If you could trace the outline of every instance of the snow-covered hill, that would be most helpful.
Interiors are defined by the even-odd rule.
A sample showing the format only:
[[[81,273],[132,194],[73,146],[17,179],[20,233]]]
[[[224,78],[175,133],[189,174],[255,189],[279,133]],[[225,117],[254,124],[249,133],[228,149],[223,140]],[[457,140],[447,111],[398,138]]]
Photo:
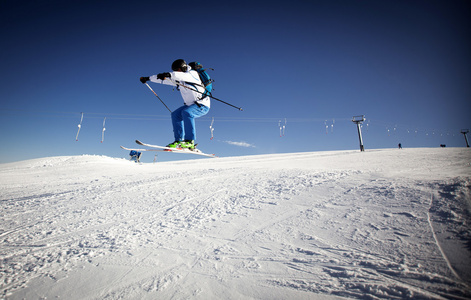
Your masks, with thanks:
[[[54,157],[0,165],[1,218],[0,223],[1,288],[4,299],[319,299],[342,298],[379,299],[458,299],[471,297],[471,245],[470,220],[471,152],[465,148],[399,149],[302,153],[207,159],[149,164],[136,164],[126,160],[100,156]]]

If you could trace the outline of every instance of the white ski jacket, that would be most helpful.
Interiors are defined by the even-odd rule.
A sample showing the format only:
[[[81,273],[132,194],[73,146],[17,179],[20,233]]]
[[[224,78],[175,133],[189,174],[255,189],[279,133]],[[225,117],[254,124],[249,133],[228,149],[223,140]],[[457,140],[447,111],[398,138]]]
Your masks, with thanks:
[[[197,72],[193,70],[188,66],[189,71],[185,72],[170,72],[171,77],[164,80],[157,79],[157,75],[150,76],[150,81],[157,83],[169,85],[176,86],[177,84],[182,85],[179,89],[182,97],[184,101],[185,105],[189,106],[195,104],[196,102],[209,108],[210,106],[210,98],[208,97],[201,99],[202,95],[205,91],[205,88],[201,81]]]

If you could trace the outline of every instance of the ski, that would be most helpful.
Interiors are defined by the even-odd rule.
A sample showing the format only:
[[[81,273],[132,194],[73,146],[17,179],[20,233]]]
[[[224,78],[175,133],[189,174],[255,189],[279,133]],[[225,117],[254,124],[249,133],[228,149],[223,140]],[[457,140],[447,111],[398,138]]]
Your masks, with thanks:
[[[204,153],[198,149],[193,150],[180,148],[171,148],[163,146],[155,145],[144,143],[136,139],[136,143],[142,146],[148,147],[154,149],[130,149],[128,150],[145,151],[162,151],[176,153],[181,153],[192,154],[209,157],[215,158],[218,157],[214,154],[210,154]],[[129,149],[121,146],[123,149],[127,150]]]
[[[166,152],[165,150],[161,149],[141,149],[133,148],[129,148],[122,146],[119,147],[125,150],[132,151],[143,152],[147,151],[160,152]]]
[[[130,151],[145,152],[170,152],[179,153],[194,154],[209,157],[216,158],[219,157],[213,154],[207,154],[200,151],[200,152],[189,150],[180,149],[176,149],[170,148],[172,150],[167,149],[167,147],[158,146],[154,145],[155,146],[160,148],[148,149],[129,148],[122,146],[120,146],[122,149]]]

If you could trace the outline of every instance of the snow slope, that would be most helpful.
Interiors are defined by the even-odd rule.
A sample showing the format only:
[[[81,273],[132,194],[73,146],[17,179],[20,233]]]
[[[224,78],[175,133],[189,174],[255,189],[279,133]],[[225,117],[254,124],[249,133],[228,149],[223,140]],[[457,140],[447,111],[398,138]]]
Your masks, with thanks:
[[[435,149],[397,149],[301,153],[206,159],[148,164],[136,164],[126,160],[100,156],[53,157],[0,165],[1,216],[0,220],[1,294],[4,299],[332,299],[354,298],[365,299],[471,299],[471,245],[470,220],[471,152],[465,148],[439,148]]]

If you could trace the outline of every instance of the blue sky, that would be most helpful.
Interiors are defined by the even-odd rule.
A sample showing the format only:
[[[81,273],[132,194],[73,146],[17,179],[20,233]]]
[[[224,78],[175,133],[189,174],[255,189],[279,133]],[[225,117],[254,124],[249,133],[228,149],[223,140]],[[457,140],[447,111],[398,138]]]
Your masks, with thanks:
[[[1,77],[0,84],[0,163],[49,156],[92,154],[126,158],[127,154],[119,145],[133,147],[135,139],[157,144],[167,144],[173,140],[169,112],[138,78],[168,71],[174,59],[196,60],[213,69],[209,74],[215,79],[213,96],[245,109],[240,111],[213,100],[209,115],[197,120],[197,141],[201,150],[223,156],[310,151],[358,149],[358,136],[351,117],[358,115],[367,116],[362,128],[365,149],[396,147],[400,141],[404,147],[438,147],[441,143],[453,147],[466,146],[460,129],[471,128],[471,57],[471,3],[465,0],[437,1],[273,1],[204,1],[197,5],[191,1],[29,1],[0,0]],[[172,110],[183,104],[179,93],[168,86],[150,84]],[[190,158],[162,152],[157,161]],[[84,116],[78,142],[75,140],[82,111]],[[103,121],[106,116],[105,139],[101,144]],[[280,137],[279,120],[285,127],[284,136]],[[152,161],[155,154],[145,154],[144,161]],[[210,126],[214,118],[212,141]]]

